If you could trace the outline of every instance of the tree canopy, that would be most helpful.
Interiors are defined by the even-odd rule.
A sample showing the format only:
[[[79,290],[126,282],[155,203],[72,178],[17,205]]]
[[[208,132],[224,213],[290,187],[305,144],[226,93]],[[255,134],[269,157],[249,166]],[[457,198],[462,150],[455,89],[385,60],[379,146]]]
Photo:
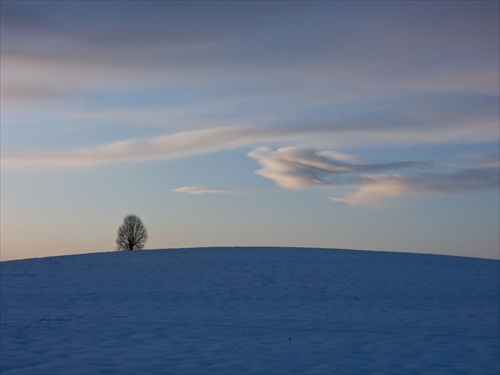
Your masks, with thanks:
[[[123,223],[118,229],[116,243],[118,250],[138,250],[143,249],[148,237],[147,229],[146,229],[141,220],[137,215],[127,215],[124,219]]]

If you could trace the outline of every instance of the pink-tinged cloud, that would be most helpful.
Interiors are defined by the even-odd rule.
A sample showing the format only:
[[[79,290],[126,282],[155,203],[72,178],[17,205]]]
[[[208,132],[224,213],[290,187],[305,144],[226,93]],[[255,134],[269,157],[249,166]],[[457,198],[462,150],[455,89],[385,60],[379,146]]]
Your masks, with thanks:
[[[418,190],[401,176],[386,174],[372,176],[369,181],[371,182],[360,185],[358,191],[347,196],[343,197],[331,197],[330,199],[336,202],[340,202],[352,204],[359,204],[377,206],[387,202],[392,199],[399,198],[410,195],[415,195]]]
[[[228,127],[224,128],[216,128],[183,132],[156,137],[115,142],[95,147],[86,147],[64,154],[52,155],[6,156],[1,159],[3,163],[16,165],[31,164],[70,166],[81,166],[120,162],[144,161],[168,159],[196,154],[211,152],[241,146],[255,141],[259,138],[259,134],[246,127]]]
[[[313,150],[300,147],[286,147],[273,151],[267,147],[259,147],[247,155],[255,159],[260,163],[263,168],[255,172],[257,174],[272,180],[278,185],[284,188],[295,190],[302,189],[310,185],[324,185],[329,183],[322,176],[349,171],[349,166],[330,158],[324,153],[317,152]]]
[[[427,164],[427,162],[417,161],[409,161],[385,163],[352,163],[356,158],[352,155],[329,151],[317,151],[313,149],[301,147],[287,147],[279,148],[275,151],[267,147],[259,147],[247,155],[256,160],[263,167],[254,173],[274,181],[279,186],[287,189],[298,190],[314,185],[335,185],[356,182],[359,178],[360,174],[375,171],[398,169],[420,167]]]
[[[497,189],[500,185],[500,170],[498,164],[494,165],[495,158],[491,155],[482,158],[476,157],[479,161],[476,165],[466,168],[450,170],[446,168],[439,171],[430,161],[412,161],[381,163],[356,163],[354,156],[341,154],[298,147],[285,147],[274,150],[267,147],[261,147],[247,154],[252,158],[256,159],[262,167],[254,173],[273,181],[279,186],[286,189],[298,190],[317,185],[333,188],[338,185],[345,185],[352,186],[356,191],[343,197],[331,197],[332,201],[356,204],[377,205],[392,199],[413,196],[458,193],[491,189]],[[394,170],[405,170],[405,174],[394,174]],[[490,166],[484,166],[486,160]],[[389,173],[379,173],[385,170]]]
[[[154,137],[124,140],[91,147],[83,147],[67,152],[46,152],[38,154],[2,154],[2,166],[42,165],[74,167],[121,162],[164,160],[242,147],[252,145],[304,141],[316,147],[327,143],[336,145],[353,146],[393,143],[404,144],[424,144],[456,142],[465,139],[469,142],[482,142],[496,138],[490,136],[490,131],[482,127],[475,128],[467,127],[462,133],[459,127],[453,131],[438,130],[429,128],[397,130],[390,131],[384,128],[360,129],[342,129],[342,124],[333,124],[329,126],[242,126],[238,125],[186,131]],[[299,189],[303,187],[300,176],[295,173],[300,164],[303,172],[317,176],[315,184],[324,184],[322,173],[331,174],[335,172],[348,172],[352,169],[384,169],[409,166],[407,162],[385,165],[358,165],[351,163],[356,159],[351,155],[328,151],[312,151],[306,148],[294,147],[283,147],[274,152],[266,148],[258,148],[248,154],[264,167],[258,173],[266,177],[281,176],[278,184],[289,185]],[[492,127],[491,132],[499,132]]]
[[[452,172],[446,171],[440,173],[416,173],[411,176],[406,176],[390,174],[383,174],[371,176],[366,176],[361,179],[357,191],[344,197],[331,197],[332,201],[354,204],[379,205],[391,199],[413,196],[436,195],[452,194],[495,189],[499,189],[500,185],[500,169],[497,165],[496,167],[481,167],[464,169]]]

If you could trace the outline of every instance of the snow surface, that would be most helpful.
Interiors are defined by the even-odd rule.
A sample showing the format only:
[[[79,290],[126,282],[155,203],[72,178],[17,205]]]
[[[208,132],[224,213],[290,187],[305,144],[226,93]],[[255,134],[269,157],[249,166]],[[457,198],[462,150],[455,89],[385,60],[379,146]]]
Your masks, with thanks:
[[[101,253],[1,262],[1,345],[0,370],[1,374],[110,374],[311,373],[346,374],[496,374],[500,373],[499,302],[499,261],[471,258],[382,252],[289,248],[207,248]]]

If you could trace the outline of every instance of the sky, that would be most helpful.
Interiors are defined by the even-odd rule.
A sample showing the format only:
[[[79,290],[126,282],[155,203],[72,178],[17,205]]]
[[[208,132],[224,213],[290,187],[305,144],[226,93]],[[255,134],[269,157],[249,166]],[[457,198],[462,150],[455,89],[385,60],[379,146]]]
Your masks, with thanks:
[[[26,1],[1,0],[1,260],[115,250],[116,232],[126,214],[138,214],[149,231],[149,249],[206,246],[302,246],[430,253],[500,259],[499,159],[500,123],[499,1],[324,1],[294,2]]]

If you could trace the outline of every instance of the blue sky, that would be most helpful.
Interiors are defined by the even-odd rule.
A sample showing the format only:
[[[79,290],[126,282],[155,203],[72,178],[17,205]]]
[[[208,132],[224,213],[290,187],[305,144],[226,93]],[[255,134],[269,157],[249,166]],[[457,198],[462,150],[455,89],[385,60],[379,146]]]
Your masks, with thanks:
[[[64,254],[113,250],[117,229],[126,213],[139,214],[149,231],[148,248],[259,245],[328,247],[402,251],[499,258],[499,83],[499,3],[494,1],[378,2],[157,2],[1,1],[1,260]]]

